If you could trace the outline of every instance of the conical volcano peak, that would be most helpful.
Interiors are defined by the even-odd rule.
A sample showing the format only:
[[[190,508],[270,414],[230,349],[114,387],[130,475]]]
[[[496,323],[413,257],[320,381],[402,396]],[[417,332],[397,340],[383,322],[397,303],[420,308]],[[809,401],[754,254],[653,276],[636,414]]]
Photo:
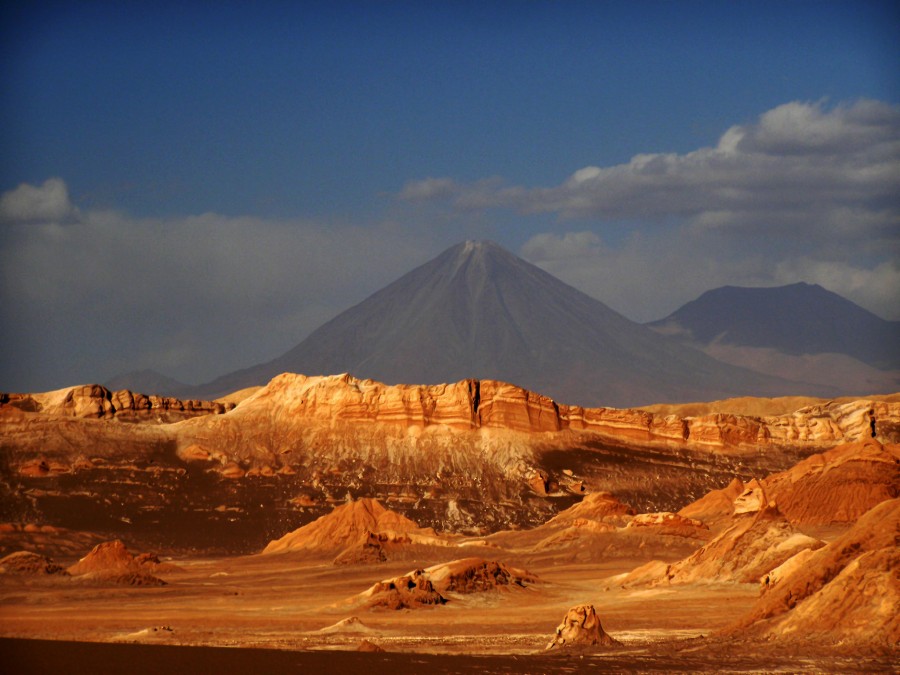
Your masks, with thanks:
[[[466,240],[446,250],[444,254],[454,259],[458,264],[471,263],[478,263],[484,265],[489,265],[504,261],[508,264],[522,262],[518,257],[495,242],[488,240]]]
[[[516,257],[496,242],[489,240],[467,240],[450,249],[459,249],[459,257],[470,257],[493,256],[499,255],[512,258]]]
[[[490,240],[467,240],[456,246],[462,247],[462,254],[472,254],[480,252],[488,251],[492,249],[507,252],[498,244]]]
[[[266,381],[282,372],[326,374],[349,372],[355,376],[390,383],[440,384],[471,378],[509,382],[567,404],[628,406],[676,400],[706,400],[756,392],[790,393],[784,384],[723,364],[638,324],[491,241],[469,240],[452,246],[320,327],[293,349],[273,361],[212,384],[217,395]]]
[[[444,259],[449,265],[447,271],[452,278],[461,275],[465,277],[476,277],[479,283],[483,283],[502,270],[506,270],[505,274],[510,274],[513,270],[521,268],[525,262],[493,241],[485,240],[467,240],[446,250],[438,259]]]

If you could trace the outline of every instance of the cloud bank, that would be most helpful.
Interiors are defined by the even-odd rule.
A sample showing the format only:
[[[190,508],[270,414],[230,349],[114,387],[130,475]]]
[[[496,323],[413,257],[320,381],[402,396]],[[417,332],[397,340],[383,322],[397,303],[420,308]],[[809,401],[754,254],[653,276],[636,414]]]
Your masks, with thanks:
[[[24,183],[14,189],[0,196],[0,224],[6,223],[65,222],[78,215],[78,209],[71,203],[66,183],[61,178],[50,178],[40,186],[34,186]]]
[[[520,249],[524,256],[638,320],[654,319],[710,288],[721,284],[772,285],[802,280],[819,283],[887,317],[900,320],[898,259],[900,236],[900,108],[882,102],[865,100],[828,107],[825,102],[790,102],[763,113],[755,122],[729,127],[715,145],[683,154],[639,154],[623,165],[582,167],[557,186],[525,188],[494,178],[467,184],[439,177],[408,183],[398,196],[405,201],[439,203],[455,211],[510,209],[522,215],[551,214],[558,218],[554,231],[535,234]],[[659,296],[651,299],[646,290],[655,289]],[[571,229],[574,220],[584,224]]]
[[[900,108],[874,101],[847,104],[788,103],[725,131],[716,145],[681,154],[640,154],[623,165],[582,167],[556,186],[523,187],[492,176],[469,184],[438,176],[405,184],[391,220],[362,225],[306,220],[276,220],[209,213],[175,218],[138,218],[118,212],[76,208],[62,178],[18,186],[0,196],[0,319],[7,328],[0,364],[0,390],[39,390],[107,379],[127,371],[149,367],[193,384],[273,358],[300,342],[311,330],[460,239],[489,236],[636,321],[659,319],[711,288],[723,285],[779,285],[802,281],[818,283],[891,320],[900,318]],[[515,217],[515,229],[496,224]]]
[[[213,214],[167,219],[139,219],[111,211],[77,211],[69,201],[65,182],[55,179],[40,186],[21,186],[3,196],[0,238],[0,314],[7,329],[0,373],[0,391],[48,389],[83,382],[97,382],[134,369],[151,368],[190,383],[206,381],[232,370],[271,359],[298,343],[307,333],[405,271],[412,261],[424,261],[432,251],[423,239],[389,223],[367,228],[306,221],[278,221]]]

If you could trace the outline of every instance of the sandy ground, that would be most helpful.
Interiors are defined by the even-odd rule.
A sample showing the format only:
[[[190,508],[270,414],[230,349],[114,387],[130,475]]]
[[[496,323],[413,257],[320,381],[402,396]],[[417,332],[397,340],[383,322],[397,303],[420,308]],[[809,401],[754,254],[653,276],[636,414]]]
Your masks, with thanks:
[[[793,672],[804,670],[838,672],[891,670],[889,657],[825,652],[815,647],[736,643],[709,636],[730,623],[751,605],[759,591],[752,585],[712,585],[626,590],[609,583],[605,578],[634,568],[641,560],[616,560],[607,564],[530,566],[542,581],[528,588],[467,595],[448,595],[450,602],[441,607],[400,611],[364,609],[351,599],[374,583],[434,562],[420,561],[349,567],[315,564],[289,555],[215,559],[175,560],[183,571],[166,574],[167,586],[155,588],[90,584],[74,579],[33,579],[7,577],[0,582],[0,637],[0,654],[0,662],[9,673],[68,672],[247,672],[251,666],[262,672],[319,672],[327,667],[330,672],[503,672],[660,671]],[[567,608],[582,603],[595,604],[606,631],[625,645],[607,654],[542,654]],[[385,649],[386,653],[353,653],[364,639]],[[328,628],[350,616],[360,620],[341,628]]]

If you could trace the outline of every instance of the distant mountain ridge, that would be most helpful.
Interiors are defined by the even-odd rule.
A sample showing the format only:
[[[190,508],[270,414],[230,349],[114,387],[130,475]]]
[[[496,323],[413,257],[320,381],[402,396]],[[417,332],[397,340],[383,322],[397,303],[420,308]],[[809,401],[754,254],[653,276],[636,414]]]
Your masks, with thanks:
[[[195,387],[172,378],[151,369],[144,369],[121,374],[103,383],[111,392],[125,389],[137,392],[148,392],[155,394],[173,396],[181,398],[191,396]]]
[[[229,374],[194,390],[198,398],[214,398],[245,387],[262,384],[281,372],[316,374],[347,373],[388,383],[435,384],[477,378],[504,380],[570,404],[626,407],[652,403],[717,399],[740,395],[766,396],[801,393],[828,396],[839,393],[827,387],[803,385],[726,364],[635,322],[491,242],[470,241],[455,245],[317,329],[292,350],[270,362]]]
[[[847,355],[878,369],[900,368],[900,322],[885,320],[844,298],[816,284],[798,283],[784,286],[755,288],[726,286],[708,291],[663,319],[647,324],[668,333],[687,335],[695,342],[706,345],[715,342],[745,347],[771,348],[790,355],[834,353]]]

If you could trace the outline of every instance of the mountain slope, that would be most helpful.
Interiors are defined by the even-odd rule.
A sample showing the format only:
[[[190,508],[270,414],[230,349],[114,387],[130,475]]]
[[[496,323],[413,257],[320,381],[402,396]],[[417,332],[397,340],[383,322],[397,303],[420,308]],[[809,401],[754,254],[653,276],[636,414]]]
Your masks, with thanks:
[[[151,394],[183,397],[189,396],[192,386],[184,383],[153,370],[145,369],[121,374],[103,383],[111,391],[117,391],[125,389],[138,392],[147,392]]]
[[[788,355],[844,354],[877,369],[900,368],[900,322],[887,321],[838,295],[817,285],[799,283],[786,286],[766,288],[746,288],[726,286],[709,291],[665,318],[648,325],[665,332],[685,334],[698,344],[708,345],[714,342],[735,346],[773,349]]]
[[[390,383],[442,383],[468,378],[497,379],[512,382],[569,404],[629,406],[668,401],[705,400],[741,394],[770,395],[793,393],[835,394],[827,387],[805,387],[722,363],[631,321],[592,298],[490,242],[465,242],[449,249],[323,325],[291,351],[268,363],[227,375],[197,389],[196,396],[220,396],[230,391],[264,382],[281,372],[328,374],[345,372]]]

